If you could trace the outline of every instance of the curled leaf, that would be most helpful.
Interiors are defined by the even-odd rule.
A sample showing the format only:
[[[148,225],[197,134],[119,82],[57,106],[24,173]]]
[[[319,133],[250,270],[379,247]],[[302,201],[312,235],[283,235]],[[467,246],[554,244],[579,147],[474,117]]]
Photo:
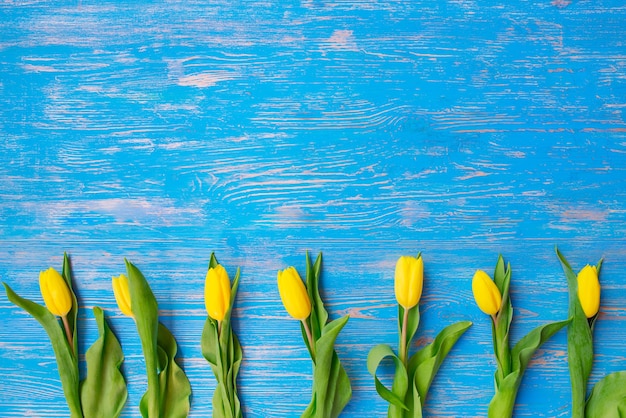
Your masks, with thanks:
[[[408,376],[407,371],[399,357],[393,351],[387,344],[379,344],[371,349],[368,355],[367,362],[367,367],[370,374],[374,377],[376,389],[379,395],[388,402],[404,410],[409,410],[405,404],[404,400],[408,387]],[[384,386],[378,377],[376,372],[380,363],[387,358],[391,359],[394,363],[395,369],[394,382],[391,390]]]
[[[160,416],[171,418],[185,418],[189,414],[191,389],[189,381],[184,372],[180,367],[175,360],[177,349],[177,345],[173,336],[170,332],[163,324],[159,323],[159,330],[157,343],[159,364],[159,380]]]
[[[596,384],[592,392],[586,405],[586,412],[585,416],[588,418],[624,418],[626,415],[626,371],[621,371],[610,374],[606,376]]]
[[[119,417],[127,398],[126,382],[120,371],[120,367],[124,359],[123,353],[119,342],[107,324],[102,309],[98,307],[93,307],[94,314],[98,328],[99,337],[86,352],[87,376],[81,383],[80,392],[83,414],[88,417],[101,418]]]

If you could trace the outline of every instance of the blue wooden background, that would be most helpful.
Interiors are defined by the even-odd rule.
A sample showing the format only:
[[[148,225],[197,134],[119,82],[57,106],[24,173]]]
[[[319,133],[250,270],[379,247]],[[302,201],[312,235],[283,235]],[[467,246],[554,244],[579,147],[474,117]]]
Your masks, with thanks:
[[[426,275],[418,343],[430,340],[444,326],[463,319],[475,322],[449,356],[433,385],[425,412],[434,417],[483,417],[493,392],[493,361],[489,320],[474,306],[470,281],[476,267],[491,272],[499,252],[512,264],[513,343],[538,324],[567,318],[567,288],[554,248],[557,244],[576,269],[605,257],[601,311],[595,334],[596,359],[591,384],[609,372],[626,369],[626,19],[624,1],[538,0],[520,2],[307,0],[297,1],[44,2],[0,1],[0,277],[22,295],[40,302],[38,272],[50,266],[60,269],[64,250],[71,258],[80,306],[81,351],[85,351],[97,336],[90,307],[103,306],[126,354],[124,369],[130,393],[124,417],[138,417],[138,401],[146,386],[143,359],[133,322],[118,312],[110,286],[111,276],[124,272],[124,256],[134,262],[146,275],[159,301],[161,317],[179,341],[181,362],[193,385],[191,417],[209,416],[215,381],[198,345],[205,317],[202,288],[211,251],[232,275],[238,265],[243,270],[233,323],[245,350],[239,385],[247,417],[295,417],[310,400],[311,368],[298,326],[283,310],[276,287],[276,271],[293,264],[304,273],[304,251],[324,254],[322,291],[332,318],[349,313],[351,318],[336,345],[355,391],[344,416],[385,417],[386,403],[378,397],[364,361],[371,346],[397,342],[393,271],[398,256],[423,251]],[[68,416],[50,344],[38,322],[0,296],[0,416]],[[515,416],[568,417],[570,400],[564,331],[539,349],[521,386]]]

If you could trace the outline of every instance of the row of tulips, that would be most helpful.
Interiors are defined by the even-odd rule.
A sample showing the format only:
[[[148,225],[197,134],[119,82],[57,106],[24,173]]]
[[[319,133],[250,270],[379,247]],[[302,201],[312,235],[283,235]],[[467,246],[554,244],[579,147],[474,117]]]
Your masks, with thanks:
[[[563,327],[568,327],[568,357],[572,390],[572,414],[573,418],[594,417],[610,418],[626,416],[626,372],[613,373],[598,382],[587,399],[587,383],[593,360],[592,336],[600,305],[600,274],[602,260],[594,266],[586,265],[577,275],[557,248],[557,254],[567,278],[569,294],[568,319],[536,327],[510,348],[509,331],[514,315],[509,292],[511,269],[499,256],[492,279],[484,270],[477,270],[472,281],[472,289],[477,306],[490,317],[497,369],[495,375],[495,392],[488,409],[489,418],[504,418],[512,416],[516,395],[526,368],[532,356],[540,346]],[[69,260],[65,254],[62,274],[51,268],[40,273],[40,289],[46,308],[19,296],[5,283],[8,298],[38,320],[49,335],[56,357],[63,388],[72,417],[118,417],[127,399],[126,383],[120,369],[124,357],[119,342],[108,326],[101,308],[93,308],[100,336],[86,352],[87,376],[79,381],[76,320],[78,304],[73,290]],[[398,309],[399,342],[397,355],[390,346],[383,344],[373,347],[368,355],[367,366],[380,396],[389,403],[388,416],[394,418],[420,417],[430,385],[443,361],[457,341],[472,324],[468,321],[461,321],[447,326],[428,344],[409,355],[420,320],[419,304],[423,286],[423,259],[419,253],[417,257],[401,256],[396,264],[394,285]],[[336,339],[348,320],[347,316],[330,321],[319,291],[322,258],[321,253],[314,262],[307,253],[305,282],[293,266],[278,272],[277,283],[280,296],[287,313],[300,322],[302,335],[313,365],[313,386],[311,402],[301,416],[321,418],[338,417],[352,396],[350,381],[334,348]],[[177,349],[176,341],[167,328],[158,321],[158,304],[143,274],[130,262],[126,260],[126,273],[112,279],[113,292],[121,312],[134,320],[142,344],[147,376],[147,390],[140,402],[139,409],[143,418],[184,417],[189,414],[191,389],[188,379],[175,360]],[[230,319],[239,283],[239,268],[232,283],[225,269],[212,253],[205,282],[205,302],[208,315],[201,339],[202,354],[208,361],[217,381],[213,402],[213,417],[243,417],[243,412],[237,391],[237,377],[243,356],[242,348],[231,326]],[[389,358],[396,367],[391,389],[384,386],[377,375],[378,365]]]

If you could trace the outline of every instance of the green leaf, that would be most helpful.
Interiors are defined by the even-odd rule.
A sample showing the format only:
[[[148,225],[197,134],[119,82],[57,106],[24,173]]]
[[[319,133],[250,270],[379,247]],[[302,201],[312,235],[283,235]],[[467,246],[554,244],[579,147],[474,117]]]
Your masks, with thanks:
[[[580,303],[578,296],[577,276],[573,271],[566,259],[556,247],[556,254],[560,261],[567,280],[569,296],[569,304],[568,314],[571,320],[568,326],[567,336],[568,344],[568,362],[570,373],[570,378],[572,389],[572,418],[585,418],[585,406],[587,390],[587,383],[593,364],[593,347],[592,330]]]
[[[520,377],[522,376],[532,356],[539,347],[561,329],[570,323],[570,319],[562,321],[555,322],[536,327],[521,339],[520,339],[511,352],[512,366],[514,371],[519,371]]]
[[[120,371],[120,367],[124,359],[122,349],[117,339],[107,324],[102,309],[98,307],[93,307],[94,314],[98,328],[99,337],[86,352],[87,376],[81,383],[80,392],[83,413],[88,417],[103,418],[119,417],[127,398],[126,382]]]
[[[313,378],[313,384],[317,405],[317,411],[316,416],[321,417],[336,417],[343,409],[350,398],[352,393],[350,384],[348,379],[338,379],[343,369],[334,348],[335,341],[339,333],[350,317],[346,315],[327,324],[323,329],[322,335],[316,342],[316,359]],[[335,403],[336,398],[338,403]]]
[[[608,375],[598,382],[593,389],[586,406],[586,418],[624,418],[626,411],[626,371],[620,371]]]
[[[404,417],[409,418],[422,418],[423,414],[422,407],[423,402],[420,396],[417,386],[417,382],[413,378],[412,391],[408,392],[413,396],[407,396],[407,405],[409,406],[409,410],[404,414]]]
[[[309,319],[314,342],[319,339],[328,319],[328,313],[324,306],[324,304],[319,291],[319,283],[321,271],[322,259],[322,253],[320,252],[313,265],[308,252],[306,254],[306,280],[307,290],[312,306],[312,311]]]
[[[141,341],[146,367],[148,388],[145,394],[140,401],[140,409],[141,413],[144,418],[159,418],[160,403],[159,396],[158,362],[157,353],[158,318],[158,305],[153,293],[148,283],[140,270],[129,261],[125,260],[129,283],[129,289],[131,301],[131,309],[134,315],[137,329]]]
[[[519,386],[521,382],[521,375],[519,370],[515,370],[504,378],[496,388],[495,393],[489,404],[488,411],[488,418],[511,418],[513,411],[516,397]]]
[[[492,330],[494,349],[494,353],[498,364],[498,368],[495,375],[496,386],[511,372],[510,356],[509,333],[513,315],[513,309],[511,300],[509,294],[511,275],[511,270],[510,265],[505,265],[503,257],[499,255],[494,273],[494,281],[501,293],[502,297],[502,303],[501,308],[497,315],[497,319],[495,323],[492,322]]]
[[[496,387],[496,391],[490,403],[488,414],[489,418],[502,418],[511,417],[513,410],[517,393],[527,366],[532,356],[539,347],[553,335],[569,323],[569,319],[564,321],[556,322],[537,327],[530,332],[525,336],[516,344],[511,352],[512,372],[505,376]]]
[[[65,333],[57,318],[44,307],[29,300],[19,296],[12,290],[8,284],[3,283],[5,288],[8,299],[13,303],[23,309],[35,318],[42,326],[50,338],[51,344],[55,354],[58,370],[64,393],[70,412],[71,418],[82,418],[82,413],[79,394],[79,373],[77,359],[74,355],[65,336]]]
[[[435,338],[431,343],[427,345],[410,358],[408,369],[408,380],[413,381],[419,395],[422,406],[426,399],[429,388],[439,368],[452,348],[460,337],[473,324],[469,321],[462,321],[450,325],[443,329]]]
[[[311,401],[305,410],[301,415],[300,418],[314,418],[316,415],[317,408],[316,395],[314,391],[312,397]]]
[[[173,336],[170,332],[163,324],[159,323],[158,341],[157,342],[159,354],[159,380],[160,416],[166,418],[183,418],[188,416],[190,405],[189,398],[191,394],[191,389],[189,381],[184,372],[175,361],[175,357],[177,352],[177,345]]]
[[[218,328],[217,321],[207,315],[201,338],[201,349],[203,357],[208,361],[215,375],[221,374],[221,359],[219,347]]]
[[[241,346],[237,337],[233,331],[232,336],[232,342],[234,355],[232,364],[231,369],[229,374],[230,376],[232,388],[232,396],[234,404],[234,416],[240,418],[243,416],[241,405],[238,395],[237,384],[237,378],[240,367],[242,362],[243,354]]]
[[[78,305],[77,299],[74,291],[73,291],[71,267],[69,259],[66,252],[64,254],[64,258],[62,272],[62,276],[69,287],[72,298],[72,306],[67,314],[67,318],[72,335],[73,345],[72,350],[74,357],[78,358],[78,340],[76,322],[77,321]]]
[[[406,368],[400,359],[387,344],[379,344],[371,349],[368,355],[367,362],[367,367],[370,374],[374,377],[376,389],[378,393],[381,397],[392,405],[394,405],[404,410],[409,410],[404,402],[405,397],[408,389],[408,376]],[[394,383],[391,391],[384,386],[376,374],[379,364],[386,358],[393,360],[395,366]]]
[[[332,401],[332,405],[331,416],[335,417],[339,416],[341,412],[347,404],[351,398],[352,394],[351,384],[348,375],[343,367],[339,366],[338,369],[338,373],[336,379],[336,384],[334,392],[334,397]],[[337,355],[333,356],[338,358]]]
[[[209,363],[218,382],[213,397],[213,417],[234,417],[238,418],[242,416],[241,406],[237,391],[237,377],[243,356],[242,348],[231,326],[231,316],[234,306],[240,279],[240,269],[238,268],[232,285],[230,306],[221,323],[221,330],[218,336],[218,321],[207,316],[201,340],[202,353]],[[218,263],[213,252],[210,259],[209,268],[215,267]]]

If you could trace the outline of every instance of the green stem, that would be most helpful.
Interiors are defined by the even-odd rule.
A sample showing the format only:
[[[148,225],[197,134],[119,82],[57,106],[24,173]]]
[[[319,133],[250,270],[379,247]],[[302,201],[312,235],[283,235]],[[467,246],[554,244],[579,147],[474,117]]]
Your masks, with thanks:
[[[494,350],[502,380],[511,373],[511,367],[510,350],[506,333],[508,333],[508,329],[505,327],[499,326],[500,315],[492,315],[492,319],[494,323],[495,336],[494,341],[495,345]],[[501,335],[503,331],[506,335]]]
[[[408,345],[406,341],[407,337],[407,326],[409,309],[403,307],[404,312],[401,331],[400,350],[400,358],[406,369],[407,365],[407,345]]]
[[[512,417],[517,393],[517,386],[513,389],[497,390],[489,405],[488,412],[488,418],[508,418]]]
[[[309,327],[306,319],[305,319],[301,321],[303,325],[306,332],[307,338],[309,342],[309,345],[311,349],[311,353],[314,361],[316,356],[315,347],[315,342],[313,339],[311,331]]]
[[[69,323],[67,317],[67,315],[61,316],[64,327],[67,340],[70,347],[70,351],[74,354],[74,349],[72,333],[71,332]]]

